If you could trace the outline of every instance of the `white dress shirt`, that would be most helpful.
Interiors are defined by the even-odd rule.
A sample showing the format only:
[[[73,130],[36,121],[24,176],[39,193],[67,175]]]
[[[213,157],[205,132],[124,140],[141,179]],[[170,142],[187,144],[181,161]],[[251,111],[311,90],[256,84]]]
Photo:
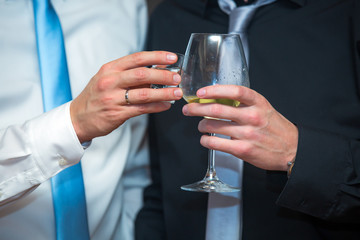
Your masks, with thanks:
[[[0,186],[0,240],[29,239],[44,240],[55,239],[55,230],[51,190],[49,178],[65,167],[81,161],[84,179],[90,235],[92,239],[132,239],[133,227],[133,220],[142,203],[142,188],[149,184],[148,165],[148,150],[145,135],[147,120],[145,115],[130,120],[107,136],[94,139],[89,148],[84,151],[76,136],[70,120],[69,102],[43,115],[43,108],[34,27],[32,0],[0,0]],[[115,59],[142,49],[145,37],[147,16],[145,0],[52,0],[54,7],[59,16],[63,29],[73,98],[77,96],[103,64]],[[20,196],[23,192],[27,192],[25,196]],[[25,191],[34,188],[32,192]]]

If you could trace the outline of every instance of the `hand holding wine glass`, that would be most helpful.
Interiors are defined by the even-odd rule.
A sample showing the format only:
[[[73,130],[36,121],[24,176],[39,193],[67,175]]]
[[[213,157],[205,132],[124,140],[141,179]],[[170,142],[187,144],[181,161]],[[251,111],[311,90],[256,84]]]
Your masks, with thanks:
[[[233,155],[255,166],[266,170],[285,171],[289,169],[288,163],[294,161],[297,152],[298,142],[298,131],[297,127],[277,111],[276,111],[265,97],[253,90],[243,86],[223,85],[215,85],[202,88],[196,92],[199,98],[210,98],[214,99],[229,98],[241,102],[240,106],[236,108],[220,104],[188,104],[183,107],[183,113],[187,116],[209,116],[212,118],[226,119],[229,121],[217,121],[205,118],[200,121],[198,128],[200,132],[205,133],[211,132],[231,137],[228,139],[214,137],[204,134],[200,141],[201,145],[207,148],[228,153]]]
[[[182,81],[180,85],[183,91],[183,97],[189,103],[208,103],[206,104],[219,103],[229,105],[235,107],[239,106],[239,102],[231,99],[223,98],[217,99],[199,98],[196,94],[197,90],[205,86],[220,85],[234,85],[249,86],[249,80],[245,57],[242,47],[240,37],[236,34],[205,34],[197,33],[191,35],[185,55],[183,64]],[[215,166],[215,155],[214,150],[209,149],[209,160],[208,169],[204,179],[196,183],[180,187],[184,190],[208,192],[230,192],[240,190],[222,182],[216,175]]]

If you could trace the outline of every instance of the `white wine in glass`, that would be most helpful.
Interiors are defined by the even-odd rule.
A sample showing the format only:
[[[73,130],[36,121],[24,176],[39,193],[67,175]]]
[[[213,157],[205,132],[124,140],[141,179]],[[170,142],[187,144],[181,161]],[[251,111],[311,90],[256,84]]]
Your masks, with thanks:
[[[193,33],[190,38],[186,51],[182,69],[182,81],[180,85],[183,91],[183,98],[189,103],[216,103],[223,104],[235,107],[239,106],[241,102],[231,99],[201,99],[195,95],[197,90],[203,87],[219,84],[226,85],[239,85],[249,87],[249,75],[244,53],[239,35],[235,34],[219,34]],[[189,191],[208,192],[228,192],[239,191],[239,189],[222,182],[216,175],[215,166],[215,150],[209,149],[208,169],[205,176],[202,180],[192,184],[182,186],[181,189]],[[215,136],[211,132],[210,136]]]

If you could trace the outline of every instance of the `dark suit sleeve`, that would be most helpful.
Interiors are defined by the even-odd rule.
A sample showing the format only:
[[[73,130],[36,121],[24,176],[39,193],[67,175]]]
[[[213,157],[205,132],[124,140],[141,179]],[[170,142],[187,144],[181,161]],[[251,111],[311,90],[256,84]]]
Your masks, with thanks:
[[[292,173],[284,189],[277,202],[279,205],[323,219],[348,222],[360,223],[360,142],[358,141],[347,139],[341,136],[327,133],[317,130],[299,126],[299,139],[298,152]]]
[[[303,126],[299,126],[299,142],[296,160],[291,176],[277,202],[279,205],[323,219],[344,222],[360,223],[360,143],[359,139],[352,138],[320,131],[313,128]],[[354,1],[355,5],[351,18],[353,31],[352,38],[352,43],[354,68],[357,82],[357,92],[360,92],[360,2]],[[360,112],[353,111],[351,119],[345,124],[350,124],[354,126],[359,126]],[[339,112],[339,116],[345,114]]]
[[[139,212],[136,219],[135,224],[135,240],[149,240],[158,239],[156,240],[166,239],[165,234],[165,227],[163,211],[161,183],[161,173],[159,164],[158,151],[156,151],[157,147],[157,142],[155,132],[155,127],[152,123],[153,119],[150,114],[149,126],[150,148],[151,170],[152,184],[147,187],[144,191],[144,206]]]
[[[144,193],[145,203],[145,207],[139,212],[135,222],[135,240],[141,240],[166,239],[165,234],[165,226],[161,201],[160,193],[161,189],[157,184],[153,184],[145,189]]]

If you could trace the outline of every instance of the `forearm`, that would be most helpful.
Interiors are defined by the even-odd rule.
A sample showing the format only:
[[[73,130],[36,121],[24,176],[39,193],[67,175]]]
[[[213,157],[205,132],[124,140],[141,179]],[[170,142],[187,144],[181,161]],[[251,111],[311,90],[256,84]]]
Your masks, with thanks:
[[[47,180],[63,169],[79,162],[82,156],[84,151],[76,136],[71,123],[69,111],[69,103],[62,106],[31,120],[27,121],[22,125],[14,125],[0,130],[0,202],[5,201]]]

